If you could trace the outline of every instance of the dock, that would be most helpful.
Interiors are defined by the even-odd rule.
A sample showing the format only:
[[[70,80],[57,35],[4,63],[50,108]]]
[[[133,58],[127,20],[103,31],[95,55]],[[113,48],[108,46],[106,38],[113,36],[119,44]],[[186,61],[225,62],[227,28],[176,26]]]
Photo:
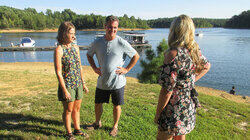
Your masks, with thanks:
[[[149,48],[153,47],[149,44],[132,44],[131,46],[135,48],[135,49],[140,48],[146,48],[144,49]]]
[[[53,46],[43,46],[41,47],[0,47],[0,52],[5,52],[20,51],[24,52],[27,51],[52,51],[56,49],[56,47],[55,46],[51,47]],[[148,44],[147,44],[132,44],[132,47],[137,48],[148,48],[152,46]],[[80,46],[78,45],[81,51],[82,50],[88,50],[89,46]]]

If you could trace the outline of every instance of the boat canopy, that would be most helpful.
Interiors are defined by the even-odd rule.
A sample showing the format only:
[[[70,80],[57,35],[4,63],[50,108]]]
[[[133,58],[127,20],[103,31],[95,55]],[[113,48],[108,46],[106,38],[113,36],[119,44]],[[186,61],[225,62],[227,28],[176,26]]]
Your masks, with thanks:
[[[147,41],[145,41],[145,38],[146,34],[145,33],[131,32],[124,32],[125,39],[130,43],[133,44],[139,44],[143,43],[141,44],[147,43]]]
[[[31,38],[27,37],[25,37],[21,39],[21,43],[31,43],[31,41],[32,43]]]

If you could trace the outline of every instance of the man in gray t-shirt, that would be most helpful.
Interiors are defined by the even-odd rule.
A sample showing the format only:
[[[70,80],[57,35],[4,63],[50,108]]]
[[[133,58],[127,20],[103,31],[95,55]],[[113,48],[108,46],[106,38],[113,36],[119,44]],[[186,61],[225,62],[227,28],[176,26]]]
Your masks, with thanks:
[[[94,71],[99,75],[97,83],[97,86],[95,94],[95,111],[96,121],[87,129],[95,129],[101,127],[101,121],[100,119],[103,111],[102,104],[105,103],[109,103],[109,99],[111,94],[113,106],[114,123],[113,128],[110,133],[111,136],[116,136],[118,132],[118,123],[121,113],[121,105],[124,104],[124,86],[126,85],[126,81],[125,74],[135,65],[139,58],[137,51],[126,41],[120,37],[116,35],[118,29],[119,21],[117,17],[111,15],[106,18],[105,26],[106,32],[105,36],[96,39],[91,45],[87,53],[87,57],[90,64]],[[126,68],[123,67],[126,56],[129,56],[131,59],[129,63]],[[97,67],[94,61],[93,57],[95,54],[98,61],[99,67]]]

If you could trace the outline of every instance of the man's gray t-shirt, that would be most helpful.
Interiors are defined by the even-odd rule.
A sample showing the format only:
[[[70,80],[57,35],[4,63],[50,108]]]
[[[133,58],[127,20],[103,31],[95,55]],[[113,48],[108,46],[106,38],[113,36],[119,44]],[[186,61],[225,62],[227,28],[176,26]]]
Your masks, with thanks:
[[[126,85],[126,80],[125,75],[120,75],[115,73],[115,72],[118,68],[117,69],[118,66],[123,67],[125,61],[126,55],[130,57],[130,58],[134,56],[137,53],[135,49],[125,40],[118,36],[114,39],[110,41],[107,41],[104,36],[96,39],[91,45],[87,53],[88,55],[92,57],[96,54],[97,59],[100,66],[102,75],[98,77],[97,86],[97,88],[105,90],[110,90],[117,89],[121,88]]]

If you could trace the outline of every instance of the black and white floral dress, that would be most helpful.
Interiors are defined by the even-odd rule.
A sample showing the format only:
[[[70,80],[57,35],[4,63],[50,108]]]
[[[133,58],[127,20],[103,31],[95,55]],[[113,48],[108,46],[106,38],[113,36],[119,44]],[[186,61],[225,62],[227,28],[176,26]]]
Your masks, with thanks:
[[[195,125],[196,118],[195,116],[196,112],[194,103],[191,97],[191,90],[194,86],[195,78],[195,66],[191,58],[188,50],[184,47],[177,48],[177,54],[173,60],[169,64],[165,64],[162,66],[162,70],[159,81],[159,84],[163,87],[168,91],[173,91],[170,100],[161,113],[159,119],[158,118],[159,129],[171,135],[177,136],[178,135],[184,135],[190,133],[194,129]],[[208,64],[208,62],[204,56],[200,54],[200,56],[204,62],[204,64]]]

